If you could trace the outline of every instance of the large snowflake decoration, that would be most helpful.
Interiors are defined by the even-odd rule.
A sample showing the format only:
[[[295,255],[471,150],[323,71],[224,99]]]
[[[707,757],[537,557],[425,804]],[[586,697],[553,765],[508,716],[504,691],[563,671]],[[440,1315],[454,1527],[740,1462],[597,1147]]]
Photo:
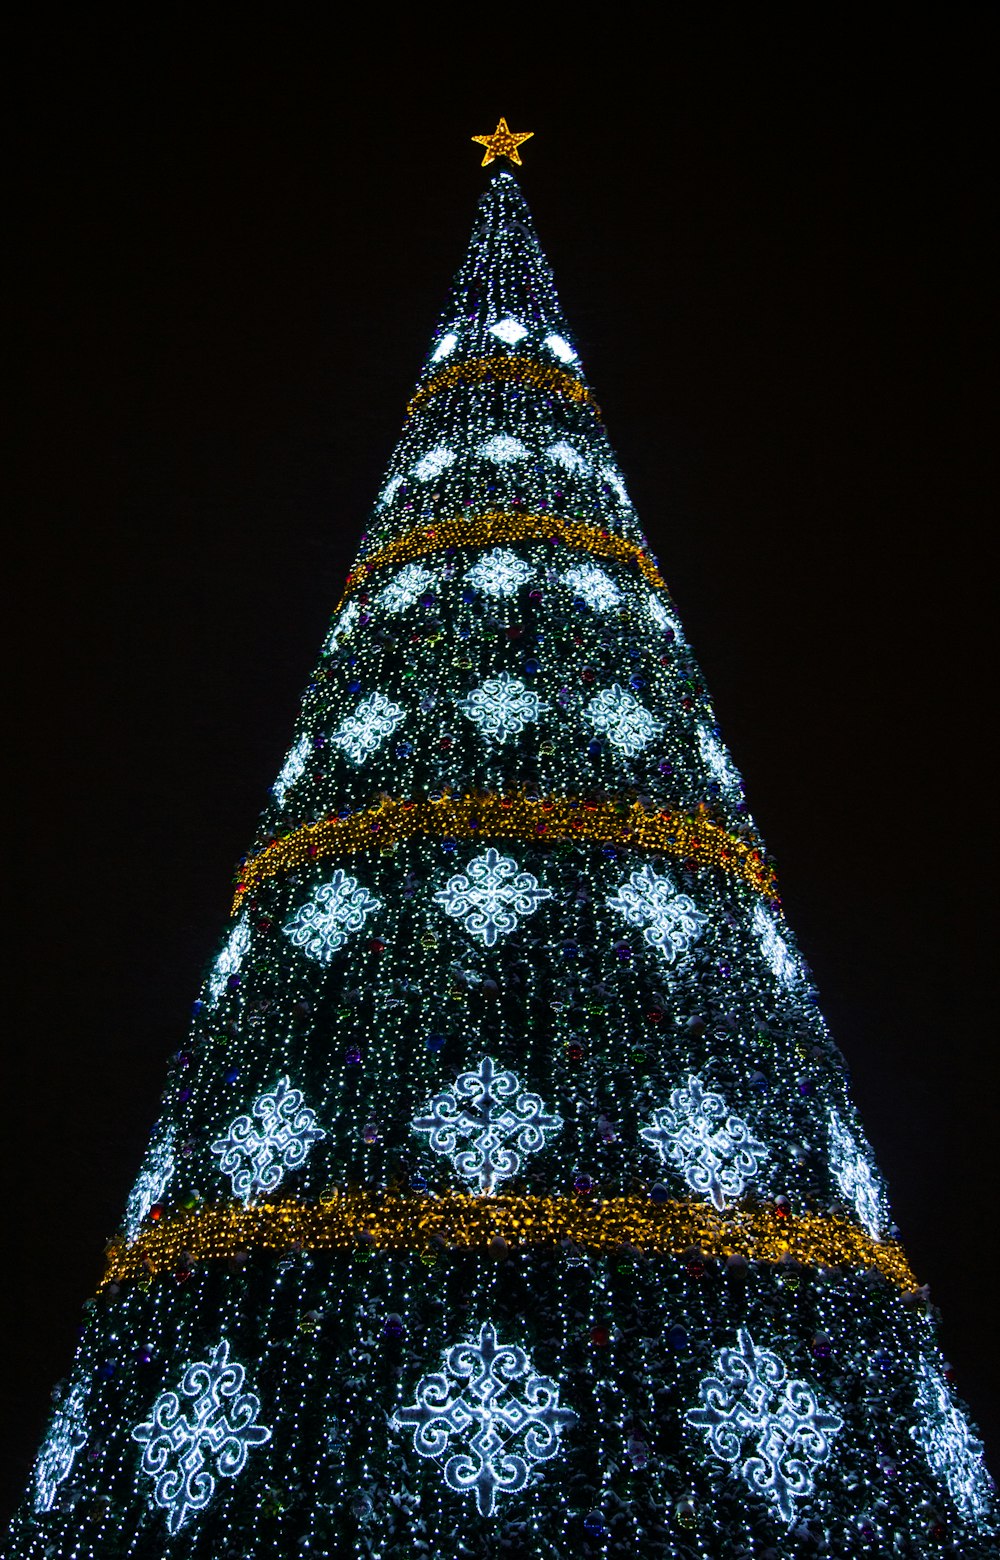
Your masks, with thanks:
[[[774,1505],[787,1524],[795,1522],[795,1502],[813,1493],[815,1469],[829,1457],[832,1440],[844,1423],[837,1414],[823,1409],[807,1382],[788,1378],[786,1367],[777,1355],[756,1345],[746,1328],[738,1329],[738,1348],[722,1348],[716,1360],[716,1374],[704,1377],[700,1385],[701,1406],[687,1411],[685,1419],[705,1432],[710,1451],[728,1464],[738,1465],[745,1482]]]
[[[830,1167],[842,1196],[853,1205],[858,1218],[873,1239],[879,1240],[887,1222],[887,1211],[885,1194],[874,1174],[869,1159],[835,1109],[828,1111]]]
[[[663,1163],[672,1162],[692,1189],[709,1197],[718,1211],[739,1197],[758,1172],[760,1161],[768,1156],[768,1150],[753,1134],[745,1121],[730,1112],[721,1094],[704,1089],[702,1080],[690,1074],[685,1084],[671,1091],[669,1105],[653,1112],[651,1125],[640,1129],[640,1137],[657,1151]]]
[[[592,610],[602,612],[618,606],[622,599],[622,593],[613,579],[603,570],[592,564],[580,564],[566,571],[562,579]]]
[[[390,700],[380,692],[374,692],[361,700],[351,714],[346,716],[330,739],[354,764],[361,764],[376,751],[395,730],[405,715],[404,707]]]
[[[175,1173],[176,1165],[174,1151],[175,1129],[171,1124],[151,1141],[138,1177],[128,1197],[124,1225],[125,1235],[130,1242],[136,1239],[142,1224],[153,1205],[160,1201]]]
[[[571,473],[577,474],[589,471],[590,467],[589,463],[574,447],[564,440],[559,440],[548,446],[545,453],[553,461]]]
[[[643,928],[643,937],[668,963],[688,950],[699,938],[708,918],[698,910],[690,896],[676,892],[671,879],[666,875],[659,875],[648,865],[631,873],[627,882],[620,885],[615,894],[606,898],[607,905],[621,915],[631,925]]]
[[[282,928],[293,944],[310,957],[327,964],[352,934],[363,927],[369,915],[381,908],[382,901],[374,897],[351,876],[338,867],[329,882],[321,886]]]
[[[791,987],[800,979],[801,971],[798,961],[784,938],[778,931],[773,918],[759,902],[754,908],[753,929],[759,939],[762,953],[776,978],[787,987]]]
[[[230,978],[237,974],[250,947],[251,933],[247,919],[244,915],[233,927],[225,944],[215,961],[208,979],[208,990],[209,1002],[213,1005],[219,1000]]]
[[[414,475],[421,481],[426,481],[435,478],[454,463],[456,458],[454,452],[444,445],[439,445],[429,451],[414,464],[413,471]]]
[[[488,679],[464,698],[457,701],[457,707],[474,722],[485,739],[502,742],[520,734],[526,725],[537,721],[540,712],[550,708],[519,679],[503,671],[496,677]]]
[[[706,726],[699,725],[697,732],[701,757],[710,775],[722,787],[727,790],[739,789],[739,776],[725,748],[717,735]]]
[[[983,1463],[983,1444],[971,1431],[967,1420],[952,1401],[948,1386],[940,1370],[924,1357],[920,1363],[915,1406],[921,1418],[910,1431],[936,1477],[944,1482],[958,1510],[968,1520],[980,1519],[992,1504],[993,1482]]]
[[[245,1367],[229,1360],[229,1343],[223,1339],[208,1360],[188,1365],[179,1392],[165,1391],[156,1400],[149,1420],[134,1427],[130,1435],[144,1447],[140,1468],[154,1481],[152,1501],[166,1511],[168,1531],[175,1535],[193,1514],[206,1508],[214,1493],[217,1478],[234,1478],[244,1469],[250,1448],[270,1441],[271,1429],[257,1423],[261,1403],[254,1393],[243,1391]]]
[[[611,488],[622,505],[630,506],[631,502],[620,473],[612,465],[601,468],[600,476]]]
[[[78,1453],[88,1439],[83,1413],[85,1394],[83,1385],[78,1383],[61,1400],[55,1410],[33,1470],[34,1493],[33,1504],[35,1511],[47,1511],[52,1508],[58,1487],[69,1477]]]
[[[466,583],[490,596],[511,597],[531,577],[532,569],[510,549],[496,548],[483,556],[465,575]]]
[[[434,584],[435,576],[431,571],[416,563],[412,563],[404,566],[398,573],[382,590],[376,599],[378,605],[387,611],[394,614],[400,613],[412,607],[429,589]]]
[[[533,1463],[550,1459],[559,1453],[562,1431],[577,1418],[575,1413],[559,1406],[559,1386],[550,1379],[536,1374],[530,1356],[518,1346],[501,1344],[491,1323],[481,1324],[478,1337],[447,1349],[440,1372],[424,1376],[415,1387],[415,1403],[397,1409],[393,1422],[399,1427],[412,1429],[416,1453],[442,1461],[447,1456],[443,1471],[446,1483],[458,1493],[475,1492],[479,1513],[484,1516],[493,1515],[498,1493],[513,1493],[526,1487]]]
[[[503,320],[489,327],[490,333],[509,345],[514,345],[528,334],[526,327],[519,321],[512,317],[508,317]]]
[[[614,748],[628,757],[637,757],[664,728],[663,723],[651,715],[634,695],[617,683],[601,691],[586,704],[583,714],[597,735],[604,735]]]
[[[451,877],[446,887],[436,892],[434,898],[447,914],[461,921],[469,934],[491,948],[501,936],[516,930],[519,918],[533,914],[541,901],[553,898],[552,891],[542,887],[531,873],[519,870],[517,862],[511,857],[501,855],[491,846],[485,853],[472,859],[463,873]]]
[[[288,792],[297,782],[305,771],[308,757],[312,749],[311,739],[304,734],[289,751],[273,785],[272,791],[278,806],[283,806]]]
[[[497,1069],[491,1057],[484,1058],[476,1071],[460,1074],[453,1085],[430,1100],[426,1115],[413,1119],[413,1131],[428,1134],[431,1149],[449,1158],[460,1176],[477,1184],[481,1193],[491,1193],[499,1183],[518,1173],[522,1156],[539,1152],[562,1127],[562,1117],[546,1112],[541,1096],[524,1090],[515,1072]]]
[[[569,342],[558,334],[553,333],[546,336],[543,343],[561,362],[570,363],[578,361],[578,356]]]
[[[684,638],[679,626],[674,618],[657,595],[651,592],[647,598],[647,606],[650,617],[656,628],[662,631],[671,630],[678,642],[683,644]]]
[[[327,641],[326,650],[332,650],[339,644],[340,640],[350,636],[360,616],[360,608],[358,603],[352,600],[345,605],[332,626]]]
[[[526,458],[530,453],[528,447],[521,441],[507,434],[496,434],[479,445],[476,452],[480,456],[499,464],[506,464]]]
[[[302,1091],[292,1087],[288,1076],[283,1076],[271,1092],[260,1095],[252,1104],[251,1113],[238,1116],[231,1124],[225,1137],[211,1143],[211,1152],[219,1156],[219,1169],[230,1177],[233,1195],[245,1202],[258,1193],[274,1191],[288,1170],[299,1168],[305,1161],[314,1143],[325,1138],[326,1132],[316,1125],[315,1113],[304,1105]]]

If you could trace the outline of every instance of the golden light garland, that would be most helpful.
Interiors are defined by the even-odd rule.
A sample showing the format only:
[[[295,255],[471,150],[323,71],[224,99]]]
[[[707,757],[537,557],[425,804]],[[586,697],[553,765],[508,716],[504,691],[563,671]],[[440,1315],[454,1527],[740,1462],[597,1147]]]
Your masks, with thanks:
[[[754,845],[732,834],[706,816],[665,809],[650,811],[640,802],[630,804],[565,797],[541,797],[534,801],[522,793],[454,796],[446,794],[440,800],[384,798],[344,818],[334,815],[305,825],[275,840],[242,865],[233,901],[233,914],[239,909],[244,895],[271,877],[306,867],[313,861],[366,852],[383,852],[410,838],[504,840],[546,845],[570,842],[626,847],[653,854],[669,855],[702,866],[719,868],[769,898],[777,897],[775,872]]]
[[[446,549],[479,548],[527,540],[547,540],[557,536],[562,543],[596,556],[637,568],[651,586],[666,589],[665,582],[646,551],[623,537],[582,522],[551,515],[516,514],[498,510],[487,510],[475,517],[458,517],[415,528],[392,541],[355,566],[348,575],[343,600],[380,569],[426,556]]]
[[[439,391],[465,384],[500,383],[509,382],[530,384],[534,388],[592,408],[599,418],[600,410],[591,391],[582,381],[554,366],[541,364],[526,358],[497,355],[468,359],[454,364],[436,374],[412,396],[407,408],[408,415],[418,410]]]
[[[529,1246],[554,1248],[567,1241],[587,1251],[631,1249],[641,1254],[683,1257],[696,1251],[706,1258],[724,1259],[732,1255],[774,1264],[791,1262],[814,1268],[876,1269],[900,1289],[914,1291],[917,1282],[898,1242],[877,1242],[847,1218],[809,1213],[779,1219],[772,1208],[736,1208],[720,1215],[710,1204],[677,1200],[658,1205],[641,1196],[614,1197],[595,1203],[569,1196],[480,1196],[453,1191],[441,1196],[378,1193],[354,1189],[331,1192],[314,1205],[291,1199],[248,1207],[238,1203],[210,1206],[160,1222],[129,1245],[123,1240],[111,1244],[103,1284],[133,1280],[204,1262],[236,1258],[254,1251],[377,1249],[396,1252],[487,1251],[501,1240],[509,1248]]]

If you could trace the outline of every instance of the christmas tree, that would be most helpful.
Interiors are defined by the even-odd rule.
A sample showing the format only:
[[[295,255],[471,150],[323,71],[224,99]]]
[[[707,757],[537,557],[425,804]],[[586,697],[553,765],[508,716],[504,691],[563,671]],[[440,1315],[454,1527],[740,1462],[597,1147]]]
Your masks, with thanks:
[[[489,177],[471,236],[254,844],[236,874],[232,917],[196,1005],[68,1380],[62,1385],[7,1552],[16,1557],[401,1555],[933,1556],[993,1554],[997,1528],[980,1446],[947,1379],[927,1295],[910,1271],[808,971],[783,916],[774,873],[672,602],[642,533],[514,174],[525,139],[504,124],[480,141]]]

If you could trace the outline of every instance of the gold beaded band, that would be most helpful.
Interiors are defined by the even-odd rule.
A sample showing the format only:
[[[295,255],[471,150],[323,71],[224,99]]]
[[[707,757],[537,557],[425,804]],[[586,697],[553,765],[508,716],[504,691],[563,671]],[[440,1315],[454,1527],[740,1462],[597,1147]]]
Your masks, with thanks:
[[[772,899],[777,895],[775,872],[754,845],[732,834],[706,817],[667,809],[648,811],[639,801],[629,805],[567,797],[542,797],[533,801],[524,795],[488,795],[416,800],[384,798],[346,817],[333,816],[308,824],[276,840],[242,866],[233,901],[233,914],[239,909],[244,895],[271,877],[308,866],[310,862],[364,852],[384,852],[405,839],[422,838],[441,840],[513,841],[544,845],[574,842],[621,847],[679,858],[698,866],[714,866],[746,883],[757,892]]]
[[[497,510],[488,510],[477,516],[455,518],[416,528],[390,542],[366,559],[357,563],[349,574],[344,594],[344,600],[381,568],[410,561],[450,548],[478,548],[527,540],[548,540],[553,537],[574,548],[637,568],[652,587],[665,588],[665,582],[646,551],[623,537],[584,523],[551,515],[516,514]]]
[[[256,1250],[378,1250],[433,1255],[444,1250],[487,1251],[528,1246],[556,1248],[566,1241],[585,1251],[618,1250],[646,1255],[723,1259],[733,1255],[768,1263],[821,1268],[875,1269],[904,1292],[916,1289],[916,1281],[898,1242],[877,1242],[847,1218],[810,1213],[779,1218],[772,1209],[738,1207],[721,1214],[702,1202],[671,1200],[659,1205],[642,1196],[615,1197],[596,1203],[569,1196],[479,1196],[458,1192],[435,1196],[334,1190],[314,1205],[292,1199],[248,1207],[238,1203],[204,1207],[163,1221],[129,1244],[122,1240],[111,1244],[103,1284],[146,1278],[206,1261],[238,1258]]]
[[[590,389],[578,379],[558,368],[526,359],[498,355],[465,360],[440,371],[415,393],[408,404],[408,415],[418,410],[439,391],[463,385],[480,384],[485,382],[529,384],[540,391],[556,395],[576,403],[589,405],[599,418],[600,410]]]

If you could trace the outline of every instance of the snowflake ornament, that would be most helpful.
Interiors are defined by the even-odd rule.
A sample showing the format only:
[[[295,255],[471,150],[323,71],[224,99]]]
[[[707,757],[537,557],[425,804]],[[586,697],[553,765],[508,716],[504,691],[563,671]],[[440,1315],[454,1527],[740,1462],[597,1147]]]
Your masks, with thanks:
[[[360,608],[357,602],[352,600],[344,606],[331,628],[325,648],[327,652],[334,650],[341,640],[349,637],[357,623],[360,613]]]
[[[426,1115],[413,1119],[413,1131],[427,1134],[432,1151],[448,1157],[459,1175],[477,1184],[480,1193],[492,1193],[500,1183],[517,1174],[522,1156],[540,1152],[562,1127],[562,1117],[546,1112],[541,1096],[524,1090],[515,1072],[497,1069],[492,1058],[485,1058],[476,1071],[459,1074],[454,1084],[430,1100]]]
[[[434,584],[435,576],[431,571],[418,564],[412,563],[404,566],[392,580],[385,586],[376,599],[376,604],[394,615],[410,609],[430,588]]]
[[[662,1163],[673,1163],[693,1190],[708,1197],[719,1212],[742,1195],[750,1181],[757,1175],[761,1160],[769,1156],[767,1148],[752,1133],[746,1122],[729,1111],[721,1094],[705,1090],[701,1079],[691,1074],[684,1085],[671,1091],[669,1105],[653,1112],[651,1125],[639,1130],[642,1140],[657,1151]]]
[[[910,1433],[923,1453],[935,1477],[943,1481],[963,1518],[972,1521],[983,1518],[992,1503],[993,1483],[983,1461],[983,1443],[972,1433],[965,1417],[952,1401],[948,1385],[941,1371],[925,1357],[920,1363],[915,1406],[920,1418]]]
[[[888,1221],[885,1195],[875,1176],[869,1159],[835,1109],[831,1107],[828,1117],[829,1127],[829,1164],[842,1197],[852,1204],[859,1220],[874,1240],[879,1240]]]
[[[630,507],[630,499],[621,476],[617,469],[611,466],[606,466],[601,469],[600,476],[611,488],[622,505]]]
[[[386,508],[392,501],[396,494],[404,485],[404,477],[398,474],[390,478],[382,492],[378,502],[378,509]]]
[[[619,605],[622,599],[622,593],[612,578],[603,570],[592,564],[581,564],[567,570],[562,579],[593,611],[604,612]]]
[[[420,481],[429,481],[439,476],[454,463],[456,458],[454,452],[444,445],[440,445],[430,450],[414,464],[413,473]]]
[[[272,787],[272,793],[279,807],[283,806],[288,792],[302,776],[305,771],[308,757],[312,749],[311,739],[304,734],[289,751]]]
[[[530,1356],[518,1346],[500,1343],[492,1323],[482,1323],[478,1336],[446,1350],[440,1372],[424,1376],[415,1387],[415,1403],[397,1409],[392,1423],[413,1432],[416,1453],[442,1462],[445,1481],[456,1493],[475,1493],[479,1514],[490,1517],[495,1511],[497,1495],[522,1490],[527,1485],[533,1464],[553,1458],[559,1451],[562,1431],[577,1419],[576,1413],[559,1406],[559,1387],[553,1380],[536,1374]]]
[[[573,474],[589,472],[591,466],[584,456],[565,440],[559,440],[548,446],[545,452],[549,459]]]
[[[664,728],[664,723],[651,715],[633,694],[616,683],[609,688],[602,690],[589,701],[582,712],[597,736],[604,736],[615,749],[627,757],[637,757]]]
[[[502,743],[522,732],[527,724],[537,721],[540,713],[550,708],[519,679],[503,671],[497,677],[488,679],[463,699],[457,701],[457,706],[467,718],[474,722],[484,739]]]
[[[452,330],[442,336],[431,356],[431,362],[441,361],[452,353],[459,340],[458,334]]]
[[[322,963],[329,963],[351,934],[361,930],[369,916],[382,907],[382,901],[374,897],[351,876],[338,868],[328,883],[322,885],[282,928],[293,944],[308,956]]]
[[[684,637],[678,623],[657,595],[651,592],[647,598],[647,608],[651,619],[655,627],[662,632],[670,630],[678,643],[684,644]]]
[[[541,886],[530,872],[520,871],[514,858],[501,855],[491,846],[485,853],[472,859],[463,872],[452,877],[445,888],[436,892],[434,898],[446,913],[462,922],[467,933],[491,948],[500,937],[515,930],[520,918],[532,915],[542,901],[553,897],[552,892]]]
[[[244,914],[232,929],[226,943],[216,959],[208,980],[208,994],[209,1004],[215,1006],[222,994],[230,978],[238,973],[250,946],[251,933],[249,924]]]
[[[225,1137],[211,1143],[211,1152],[219,1157],[219,1169],[230,1178],[233,1195],[247,1202],[258,1193],[274,1191],[288,1171],[299,1168],[305,1161],[314,1143],[326,1138],[326,1132],[316,1125],[315,1113],[303,1104],[303,1092],[292,1087],[287,1074],[279,1080],[273,1091],[260,1095],[253,1103],[250,1114],[238,1116],[231,1124]]]
[[[171,1125],[151,1141],[138,1177],[127,1199],[124,1230],[127,1239],[130,1243],[137,1238],[142,1224],[153,1206],[161,1200],[175,1172],[176,1164],[174,1152],[175,1128]]]
[[[526,458],[530,453],[528,447],[521,441],[507,434],[497,434],[479,445],[475,453],[498,464],[506,464]]]
[[[168,1532],[175,1535],[194,1514],[205,1509],[214,1494],[217,1478],[235,1478],[245,1467],[250,1449],[270,1441],[272,1430],[257,1422],[261,1404],[256,1394],[244,1391],[245,1367],[229,1360],[229,1343],[224,1340],[217,1345],[210,1359],[187,1366],[179,1392],[165,1391],[155,1400],[150,1419],[132,1428],[131,1437],[144,1447],[140,1467],[154,1482],[152,1502],[166,1511]]]
[[[796,1520],[796,1502],[813,1493],[815,1469],[829,1458],[833,1438],[844,1425],[839,1415],[821,1408],[813,1390],[805,1381],[789,1378],[783,1361],[775,1354],[756,1345],[746,1328],[738,1329],[738,1348],[722,1348],[716,1360],[716,1374],[704,1377],[700,1385],[701,1406],[687,1411],[685,1419],[705,1432],[710,1452],[738,1470],[751,1488],[770,1502],[789,1526]]]
[[[724,746],[716,734],[704,725],[699,725],[697,729],[699,748],[702,760],[710,775],[724,790],[731,791],[739,790],[739,776]]]
[[[508,317],[503,320],[489,327],[489,332],[506,344],[512,346],[527,336],[528,332],[521,322],[512,317]]]
[[[510,549],[496,548],[481,558],[465,575],[466,583],[490,596],[501,597],[511,597],[532,576],[532,569]]]
[[[624,918],[629,925],[643,928],[643,939],[670,964],[677,955],[687,952],[699,938],[708,918],[698,910],[690,896],[678,893],[668,875],[659,875],[648,865],[631,873],[627,882],[619,886],[614,895],[606,897],[606,904]]]
[[[354,763],[360,765],[376,751],[393,734],[405,715],[404,707],[390,700],[380,692],[374,692],[361,700],[353,712],[344,719],[331,737],[331,741]]]
[[[563,363],[572,363],[578,361],[578,356],[568,341],[560,335],[553,333],[544,338],[543,344]]]
[[[83,1415],[86,1394],[83,1385],[78,1382],[58,1403],[34,1466],[33,1475],[34,1488],[33,1507],[36,1512],[51,1511],[59,1486],[69,1478],[77,1455],[89,1437]]]
[[[786,987],[794,986],[801,977],[800,965],[786,941],[778,931],[773,918],[760,902],[754,907],[753,930],[759,939],[762,953],[776,978]]]

